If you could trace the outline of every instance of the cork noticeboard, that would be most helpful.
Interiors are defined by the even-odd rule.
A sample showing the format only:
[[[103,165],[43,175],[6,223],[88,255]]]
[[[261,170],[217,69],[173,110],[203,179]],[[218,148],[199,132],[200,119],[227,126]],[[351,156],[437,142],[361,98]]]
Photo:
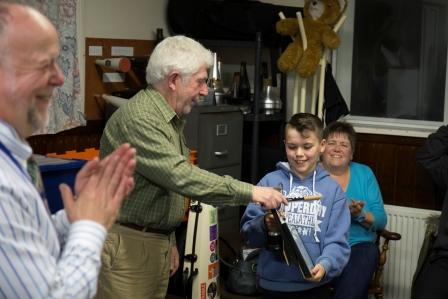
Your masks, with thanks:
[[[95,60],[119,57],[125,57],[129,56],[136,57],[140,57],[149,56],[155,46],[155,42],[150,40],[113,39],[95,38],[86,38],[85,57],[85,112],[87,120],[98,120],[104,118],[104,101],[101,97],[101,94],[110,94],[114,92],[122,91],[128,89],[134,89],[142,86],[146,84],[140,73],[131,66],[131,71],[119,74],[120,72],[103,66],[97,65]],[[116,73],[114,75],[123,77],[123,82],[103,82],[104,73]],[[117,55],[113,56],[112,54],[117,54],[123,51],[124,55]]]

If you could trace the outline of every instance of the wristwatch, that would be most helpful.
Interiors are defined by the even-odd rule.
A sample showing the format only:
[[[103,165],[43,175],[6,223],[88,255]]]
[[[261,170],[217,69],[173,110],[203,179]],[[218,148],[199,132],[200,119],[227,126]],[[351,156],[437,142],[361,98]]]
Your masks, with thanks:
[[[358,216],[354,217],[353,216],[354,221],[361,223],[363,223],[365,221],[366,217],[366,213],[362,210],[360,214]]]

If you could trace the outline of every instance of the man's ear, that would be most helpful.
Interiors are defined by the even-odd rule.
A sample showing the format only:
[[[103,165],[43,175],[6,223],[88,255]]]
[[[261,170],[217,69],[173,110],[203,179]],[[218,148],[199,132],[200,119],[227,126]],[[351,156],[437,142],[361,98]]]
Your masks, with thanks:
[[[168,85],[171,90],[176,90],[177,86],[176,82],[181,79],[179,72],[175,71],[174,71],[170,73],[167,78],[168,82]]]

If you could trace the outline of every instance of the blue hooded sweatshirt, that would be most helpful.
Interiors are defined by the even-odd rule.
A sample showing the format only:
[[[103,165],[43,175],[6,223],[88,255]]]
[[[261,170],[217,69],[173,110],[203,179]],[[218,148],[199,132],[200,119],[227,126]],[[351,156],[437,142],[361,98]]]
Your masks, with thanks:
[[[310,289],[327,283],[341,273],[349,258],[350,252],[350,247],[347,240],[350,223],[350,215],[345,194],[340,187],[319,164],[313,172],[302,180],[292,173],[287,162],[278,162],[276,170],[263,177],[258,185],[276,187],[282,184],[284,196],[291,198],[318,195],[322,197],[318,200],[305,200],[290,202],[285,208],[287,222],[289,227],[294,227],[299,234],[314,264],[320,263],[325,269],[326,273],[323,279],[318,283],[305,280],[297,267],[293,265],[289,266],[284,262],[280,252],[269,251],[265,248],[267,235],[264,219],[266,211],[263,207],[252,203],[248,205],[241,221],[241,231],[246,244],[253,248],[262,247],[259,259],[257,271],[259,276],[259,284],[264,289],[282,292],[295,292]]]

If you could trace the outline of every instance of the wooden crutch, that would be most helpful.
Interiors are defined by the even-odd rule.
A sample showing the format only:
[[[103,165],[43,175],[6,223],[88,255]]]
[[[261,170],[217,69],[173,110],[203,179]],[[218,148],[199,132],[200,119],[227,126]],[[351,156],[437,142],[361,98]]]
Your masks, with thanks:
[[[323,114],[324,92],[325,77],[326,63],[326,58],[329,52],[329,49],[325,48],[322,57],[319,62],[320,68],[319,77],[320,75],[319,84],[319,90],[318,109],[317,114],[314,110],[316,106],[315,103],[316,96],[315,95],[315,86],[314,82],[318,80],[314,79],[318,76],[317,71],[314,75],[313,82],[312,105],[312,110],[313,114],[315,114],[321,119],[323,118]],[[342,15],[338,22],[335,25],[333,29],[334,32],[337,32],[345,21],[347,17],[346,15]]]

